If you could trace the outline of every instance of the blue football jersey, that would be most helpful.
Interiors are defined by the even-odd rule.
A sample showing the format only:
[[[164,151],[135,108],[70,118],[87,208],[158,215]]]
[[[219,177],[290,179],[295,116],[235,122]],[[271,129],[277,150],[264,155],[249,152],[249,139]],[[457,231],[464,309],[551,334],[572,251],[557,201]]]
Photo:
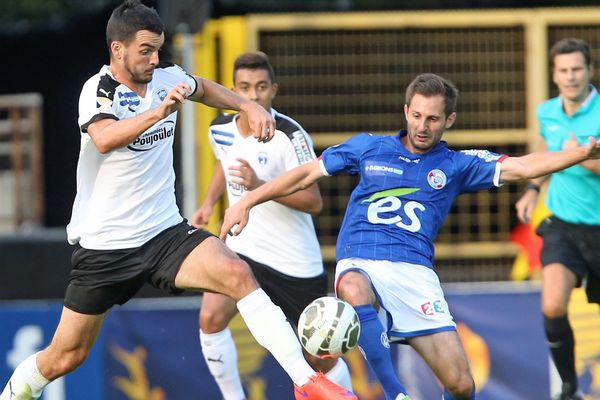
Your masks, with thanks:
[[[412,154],[404,147],[400,139],[407,131],[402,131],[392,136],[360,134],[339,145],[328,148],[321,154],[321,162],[327,173],[331,175],[340,173],[359,174],[361,179],[351,195],[338,238],[336,250],[338,260],[355,257],[365,259],[398,261],[427,266],[433,268],[434,240],[451,207],[454,200],[459,194],[499,186],[500,162],[505,156],[484,150],[473,150],[455,151],[448,149],[446,142],[442,141],[426,154]]]

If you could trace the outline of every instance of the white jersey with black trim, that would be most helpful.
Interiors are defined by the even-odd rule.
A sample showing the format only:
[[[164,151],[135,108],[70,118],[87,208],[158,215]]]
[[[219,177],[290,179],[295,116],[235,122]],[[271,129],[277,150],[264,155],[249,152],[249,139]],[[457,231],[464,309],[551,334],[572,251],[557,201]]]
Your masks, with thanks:
[[[268,201],[251,209],[249,222],[240,235],[227,238],[226,243],[233,250],[289,276],[304,278],[317,276],[323,272],[322,258],[311,215],[288,207],[274,201]],[[273,139],[266,143],[260,143],[252,136],[245,138],[240,135],[236,124],[237,114],[225,114],[218,117],[212,122],[209,131],[209,137],[213,150],[225,173],[229,203],[234,204],[245,194],[246,188],[231,181],[231,177],[227,174],[228,167],[237,163],[236,158],[246,159],[261,180],[268,181],[299,165],[304,164],[316,158],[311,138],[297,122],[273,109],[272,114],[276,122],[276,129]]]
[[[77,193],[73,206],[71,220],[67,228],[68,239],[71,244],[79,243],[83,248],[103,250],[139,247],[162,231],[183,220],[176,203],[174,189],[175,176],[173,168],[173,142],[177,117],[176,112],[153,125],[127,146],[102,154],[98,150],[87,132],[88,125],[96,121],[108,118],[118,120],[131,118],[159,106],[168,93],[176,85],[185,81],[196,91],[196,81],[178,66],[162,62],[154,71],[152,81],[148,83],[145,97],[140,96],[114,79],[108,66],[103,66],[101,70],[84,84],[79,99],[79,123],[81,135],[79,159],[77,169]]]

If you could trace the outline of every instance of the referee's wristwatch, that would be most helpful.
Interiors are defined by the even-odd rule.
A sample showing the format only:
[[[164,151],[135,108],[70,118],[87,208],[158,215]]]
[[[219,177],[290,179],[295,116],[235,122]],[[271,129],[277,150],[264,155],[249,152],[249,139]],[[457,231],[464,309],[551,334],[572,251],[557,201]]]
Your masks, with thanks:
[[[526,191],[531,190],[533,190],[537,192],[538,194],[540,191],[540,186],[531,182],[528,182],[526,186]]]

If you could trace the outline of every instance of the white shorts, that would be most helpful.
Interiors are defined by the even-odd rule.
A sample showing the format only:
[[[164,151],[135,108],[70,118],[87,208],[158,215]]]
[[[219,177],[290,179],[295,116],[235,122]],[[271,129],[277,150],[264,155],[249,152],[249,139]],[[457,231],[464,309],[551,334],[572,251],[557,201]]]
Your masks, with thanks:
[[[337,293],[339,277],[347,271],[358,271],[364,274],[370,281],[381,308],[380,314],[387,329],[390,341],[400,341],[405,342],[406,338],[426,335],[439,332],[456,330],[456,325],[449,311],[437,274],[431,269],[424,266],[400,262],[395,262],[380,260],[369,260],[354,258],[340,260],[336,267],[335,288]]]

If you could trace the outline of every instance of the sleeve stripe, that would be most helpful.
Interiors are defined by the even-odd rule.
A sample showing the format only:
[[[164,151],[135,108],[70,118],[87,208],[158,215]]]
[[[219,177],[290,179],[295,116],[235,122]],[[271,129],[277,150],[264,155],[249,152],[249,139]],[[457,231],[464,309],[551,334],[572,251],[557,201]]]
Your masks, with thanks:
[[[112,119],[116,121],[120,120],[115,116],[116,115],[105,113],[101,113],[93,116],[88,122],[80,126],[82,132],[87,133],[87,130],[89,126],[93,123],[103,119]]]

